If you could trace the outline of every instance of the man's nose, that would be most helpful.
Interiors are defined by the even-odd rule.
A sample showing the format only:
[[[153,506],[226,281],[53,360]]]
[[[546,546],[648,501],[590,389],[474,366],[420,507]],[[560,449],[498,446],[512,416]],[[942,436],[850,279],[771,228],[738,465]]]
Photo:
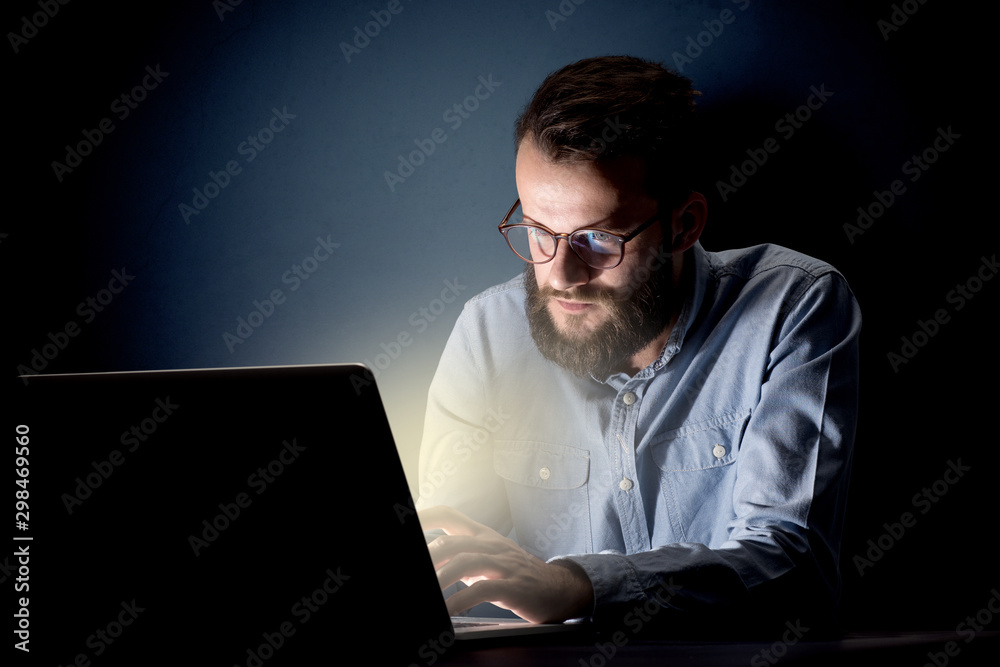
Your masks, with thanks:
[[[555,256],[552,260],[544,265],[548,269],[547,280],[548,284],[556,290],[563,291],[586,284],[591,278],[591,268],[578,257],[569,246],[569,241],[561,238],[557,245]]]

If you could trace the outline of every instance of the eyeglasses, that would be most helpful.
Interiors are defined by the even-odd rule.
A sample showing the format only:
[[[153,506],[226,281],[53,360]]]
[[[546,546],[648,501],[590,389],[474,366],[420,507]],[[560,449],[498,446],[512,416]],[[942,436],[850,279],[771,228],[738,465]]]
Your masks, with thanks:
[[[579,229],[567,234],[554,232],[540,225],[521,223],[520,200],[517,199],[498,227],[498,231],[503,234],[512,251],[523,260],[532,264],[541,264],[551,261],[555,256],[559,239],[565,240],[576,256],[590,267],[603,270],[615,268],[620,264],[624,256],[624,245],[659,219],[659,212],[628,234],[623,235],[596,228],[587,228]]]

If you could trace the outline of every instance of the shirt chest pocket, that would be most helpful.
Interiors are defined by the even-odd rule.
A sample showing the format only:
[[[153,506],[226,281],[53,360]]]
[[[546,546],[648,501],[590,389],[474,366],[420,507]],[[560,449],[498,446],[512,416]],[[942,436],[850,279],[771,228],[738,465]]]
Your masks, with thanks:
[[[590,459],[587,451],[556,444],[526,441],[495,441],[494,446],[494,470],[505,482],[509,505],[518,543],[527,550],[542,558],[563,554],[590,551],[591,545],[588,487]]]
[[[650,456],[659,470],[661,481],[659,502],[663,504],[657,515],[668,515],[671,534],[660,538],[670,541],[689,541],[717,546],[728,539],[728,525],[734,514],[732,503],[733,488],[736,480],[736,467],[741,439],[750,415],[750,411],[738,411],[695,423],[663,433],[650,447]]]

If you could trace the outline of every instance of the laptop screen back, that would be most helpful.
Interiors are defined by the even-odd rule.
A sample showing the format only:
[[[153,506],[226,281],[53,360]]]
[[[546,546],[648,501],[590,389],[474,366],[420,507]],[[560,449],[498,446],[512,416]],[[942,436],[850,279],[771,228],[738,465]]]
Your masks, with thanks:
[[[14,594],[29,598],[31,658],[51,664],[140,664],[167,660],[258,667],[310,659],[346,660],[360,646],[384,664],[408,664],[451,630],[377,389],[371,382],[359,383],[365,369],[352,365],[38,376],[27,379],[15,417],[28,437],[30,522],[13,549],[30,553],[30,590]],[[371,622],[418,603],[409,623],[389,631]]]

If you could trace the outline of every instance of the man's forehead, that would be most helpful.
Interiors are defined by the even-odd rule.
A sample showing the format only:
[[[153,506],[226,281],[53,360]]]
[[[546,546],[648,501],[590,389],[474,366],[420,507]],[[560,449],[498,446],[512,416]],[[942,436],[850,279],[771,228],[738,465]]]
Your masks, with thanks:
[[[645,165],[640,158],[618,158],[606,161],[553,161],[541,153],[530,143],[523,143],[517,157],[516,174],[517,186],[524,214],[537,222],[547,225],[568,222],[578,226],[589,223],[608,222],[628,224],[634,216],[649,213],[656,202],[647,193],[645,187]]]

